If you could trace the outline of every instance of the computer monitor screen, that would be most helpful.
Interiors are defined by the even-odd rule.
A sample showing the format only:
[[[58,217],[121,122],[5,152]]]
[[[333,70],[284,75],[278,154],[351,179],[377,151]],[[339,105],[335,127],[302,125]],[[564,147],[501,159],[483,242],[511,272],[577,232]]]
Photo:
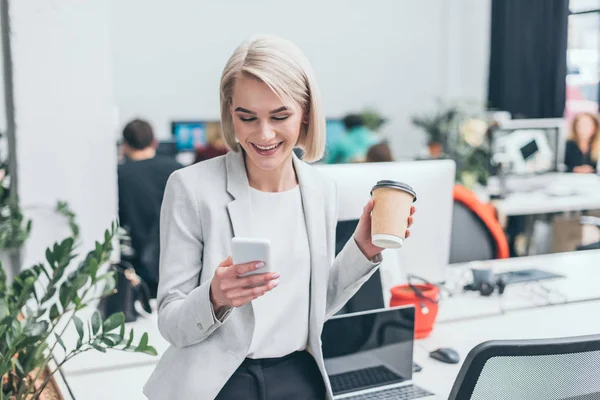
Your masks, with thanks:
[[[374,310],[367,312],[335,316],[325,322],[321,336],[323,353],[326,369],[333,387],[334,394],[345,393],[345,389],[358,390],[364,389],[368,387],[354,387],[348,388],[344,381],[354,372],[371,371],[382,381],[364,383],[370,386],[382,386],[412,379],[412,369],[415,311],[414,306],[404,306],[395,308]]]
[[[178,151],[192,151],[197,147],[201,147],[206,145],[206,123],[202,121],[173,121],[171,124],[172,128],[172,132]]]
[[[520,151],[522,156],[524,160],[528,160],[529,159],[538,152],[539,148],[536,140],[531,140],[525,145],[520,148]]]
[[[559,171],[562,160],[561,153],[563,151],[561,143],[561,126],[559,121],[549,120],[515,120],[510,123],[495,129],[491,134],[491,150],[496,157],[503,160],[505,174],[512,175],[528,175]]]

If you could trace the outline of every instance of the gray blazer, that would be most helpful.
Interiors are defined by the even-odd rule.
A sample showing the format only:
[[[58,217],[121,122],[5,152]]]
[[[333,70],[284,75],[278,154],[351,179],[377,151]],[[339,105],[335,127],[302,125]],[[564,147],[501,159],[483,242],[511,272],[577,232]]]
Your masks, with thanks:
[[[158,290],[158,323],[161,334],[171,345],[162,356],[155,370],[144,387],[144,394],[151,400],[192,400],[214,399],[218,393],[246,357],[250,346],[255,323],[252,303],[233,309],[222,322],[214,319],[209,296],[210,282],[219,263],[231,254],[231,240],[233,236],[247,236],[251,234],[251,210],[249,186],[242,152],[231,152],[224,156],[205,161],[174,172],[168,180],[161,212],[160,234],[161,238],[160,279]],[[350,240],[334,261],[337,212],[336,188],[334,183],[307,164],[294,157],[294,166],[298,177],[309,241],[311,268],[309,333],[307,350],[313,355],[322,373],[326,378],[320,338],[324,321],[340,309],[372,274],[381,261],[381,255],[371,261],[367,260],[354,241]],[[331,389],[325,377],[328,392],[331,399]]]

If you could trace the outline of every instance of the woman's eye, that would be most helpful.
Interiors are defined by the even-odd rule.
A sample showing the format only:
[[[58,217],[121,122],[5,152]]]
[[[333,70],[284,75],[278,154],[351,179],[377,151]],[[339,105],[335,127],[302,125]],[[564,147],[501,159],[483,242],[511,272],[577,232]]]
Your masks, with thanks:
[[[272,119],[278,121],[282,121],[288,118],[289,116],[285,115],[287,116],[276,116],[272,117]]]
[[[240,117],[242,116],[239,117],[241,121],[246,122],[250,122],[256,120],[256,117]]]

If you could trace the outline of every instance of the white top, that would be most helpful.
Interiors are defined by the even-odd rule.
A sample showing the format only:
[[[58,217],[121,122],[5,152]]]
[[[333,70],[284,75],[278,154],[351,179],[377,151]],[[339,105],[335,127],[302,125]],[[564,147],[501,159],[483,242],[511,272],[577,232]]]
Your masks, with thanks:
[[[296,187],[288,191],[271,193],[259,191],[251,188],[252,220],[252,229],[254,237],[270,239],[271,245],[271,260],[274,271],[280,274],[279,285],[270,292],[254,300],[255,327],[248,357],[256,359],[281,357],[306,348],[308,335],[309,309],[310,259],[307,231],[302,204],[300,189]]]

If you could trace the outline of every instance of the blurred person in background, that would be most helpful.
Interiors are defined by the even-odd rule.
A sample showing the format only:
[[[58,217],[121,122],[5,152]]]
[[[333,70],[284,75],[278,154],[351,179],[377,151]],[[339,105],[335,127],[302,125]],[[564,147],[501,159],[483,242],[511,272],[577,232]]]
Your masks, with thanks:
[[[367,162],[393,162],[393,157],[390,148],[386,140],[379,143],[370,147],[367,153]]]
[[[144,120],[136,119],[127,124],[123,129],[122,138],[123,142],[122,149],[126,161],[118,167],[118,193],[120,226],[126,229],[131,237],[132,246],[135,254],[131,260],[137,274],[149,285],[151,297],[155,298],[158,282],[159,215],[166,184],[170,175],[182,166],[171,158],[156,155],[157,142],[150,124]]]
[[[594,173],[596,170],[600,149],[600,121],[597,116],[591,113],[584,112],[577,115],[573,119],[569,138],[566,144],[565,159],[565,163],[568,172],[581,173]]]
[[[380,142],[380,138],[372,131],[366,127],[361,116],[356,114],[350,114],[343,118],[343,123],[346,130],[346,135],[339,140],[331,150],[327,162],[331,164],[340,163],[362,162],[366,161],[368,149]]]
[[[196,155],[194,163],[200,162],[206,160],[226,154],[229,150],[229,149],[222,135],[220,124],[214,123],[216,124],[208,124],[206,128],[206,133],[207,145],[196,149],[194,154]]]

